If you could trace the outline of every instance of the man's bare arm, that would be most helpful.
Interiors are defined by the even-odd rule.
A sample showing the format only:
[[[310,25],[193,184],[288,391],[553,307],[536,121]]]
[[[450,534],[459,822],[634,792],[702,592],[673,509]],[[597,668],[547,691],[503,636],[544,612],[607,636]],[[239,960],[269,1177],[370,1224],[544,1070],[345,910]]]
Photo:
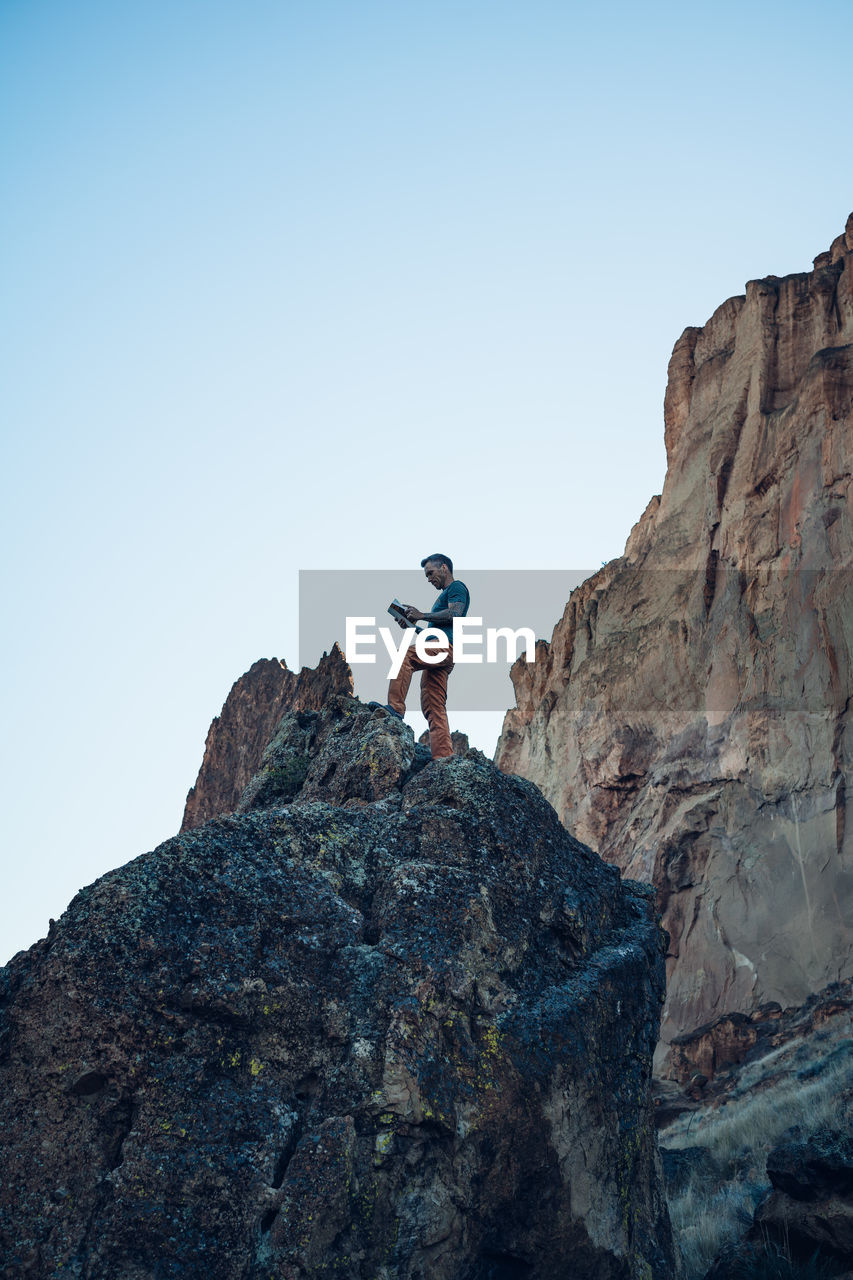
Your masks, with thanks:
[[[463,607],[462,602],[455,601],[444,609],[426,614],[412,606],[407,609],[407,615],[411,621],[424,620],[430,625],[435,624],[440,625],[451,620],[462,613]]]

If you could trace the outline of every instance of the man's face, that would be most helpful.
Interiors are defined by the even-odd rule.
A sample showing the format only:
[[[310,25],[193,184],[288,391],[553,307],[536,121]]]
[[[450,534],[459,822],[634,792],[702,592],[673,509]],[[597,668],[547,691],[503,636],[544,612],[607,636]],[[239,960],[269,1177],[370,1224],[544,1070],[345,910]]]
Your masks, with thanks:
[[[432,561],[428,561],[424,568],[424,572],[427,579],[434,588],[441,590],[446,585],[446,581],[449,576],[449,571],[446,565]]]

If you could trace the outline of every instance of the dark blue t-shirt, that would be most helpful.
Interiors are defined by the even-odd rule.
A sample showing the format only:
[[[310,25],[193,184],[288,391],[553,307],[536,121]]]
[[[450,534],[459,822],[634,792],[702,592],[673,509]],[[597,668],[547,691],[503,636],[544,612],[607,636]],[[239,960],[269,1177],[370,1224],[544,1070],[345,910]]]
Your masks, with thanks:
[[[458,616],[466,616],[470,605],[470,596],[465,584],[458,580],[454,580],[449,586],[442,590],[436,600],[430,612],[437,612],[447,608],[454,603],[462,603],[463,607]],[[444,631],[453,643],[452,622],[444,624],[433,623],[429,625]]]

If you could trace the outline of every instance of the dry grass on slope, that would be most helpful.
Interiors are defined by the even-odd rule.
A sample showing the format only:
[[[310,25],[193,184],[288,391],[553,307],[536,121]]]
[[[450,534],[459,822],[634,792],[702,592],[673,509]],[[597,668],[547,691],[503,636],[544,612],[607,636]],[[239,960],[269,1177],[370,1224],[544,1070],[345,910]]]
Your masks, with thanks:
[[[766,1174],[766,1157],[787,1131],[797,1127],[805,1138],[823,1125],[853,1124],[853,1040],[817,1033],[806,1041],[790,1044],[741,1069],[736,1088],[719,1106],[679,1117],[659,1137],[663,1151],[684,1151],[689,1171],[670,1192],[669,1213],[684,1256],[685,1280],[701,1280],[722,1245],[745,1234],[757,1205],[771,1187]]]

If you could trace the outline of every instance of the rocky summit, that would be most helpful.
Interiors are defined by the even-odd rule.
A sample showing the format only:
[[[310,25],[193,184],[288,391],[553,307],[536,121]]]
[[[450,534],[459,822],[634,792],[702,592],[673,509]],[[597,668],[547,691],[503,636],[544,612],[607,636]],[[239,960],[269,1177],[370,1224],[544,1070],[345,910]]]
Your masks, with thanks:
[[[262,755],[282,716],[289,710],[321,708],[333,693],[354,691],[352,675],[339,646],[335,643],[329,653],[324,653],[316,668],[302,668],[298,674],[289,670],[284,662],[275,658],[259,660],[233,684],[220,713],[209,726],[203,759],[196,782],[188,793],[181,831],[202,825],[209,819],[234,810],[244,789],[256,772]]]
[[[533,783],[503,773],[476,750],[433,763],[403,723],[338,692],[321,707],[286,714],[236,812],[186,831],[81,891],[48,936],[2,970],[0,1124],[3,1276],[95,1280],[375,1278],[379,1280],[558,1280],[668,1280],[679,1272],[661,1187],[649,1092],[663,989],[665,941],[649,889],[629,882],[568,834]]]
[[[496,761],[536,782],[570,829],[632,878],[653,883],[671,940],[667,1002],[662,1027],[665,1042],[733,1011],[750,1015],[769,1002],[796,1006],[822,987],[853,975],[853,902],[853,547],[853,215],[811,272],[750,281],[745,294],[723,303],[703,328],[687,328],[673,350],[665,402],[666,478],[628,540],[624,553],[574,591],[549,643],[539,643],[535,664],[517,663],[513,669],[517,705],[507,716]]]

